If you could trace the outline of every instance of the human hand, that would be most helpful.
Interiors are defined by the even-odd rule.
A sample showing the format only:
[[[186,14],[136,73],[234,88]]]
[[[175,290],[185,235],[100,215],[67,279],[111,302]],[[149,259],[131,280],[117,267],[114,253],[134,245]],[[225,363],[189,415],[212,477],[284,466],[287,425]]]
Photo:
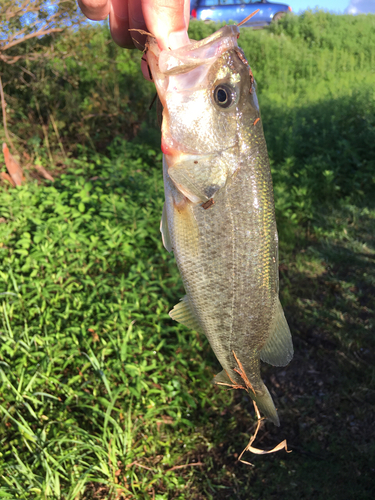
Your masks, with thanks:
[[[175,49],[189,43],[187,31],[190,15],[190,0],[77,0],[85,16],[92,20],[104,20],[109,14],[110,29],[113,40],[122,47],[129,48],[134,48],[133,38],[142,44],[142,38],[138,32],[129,32],[129,29],[138,29],[148,31],[156,37],[160,49],[170,48]]]

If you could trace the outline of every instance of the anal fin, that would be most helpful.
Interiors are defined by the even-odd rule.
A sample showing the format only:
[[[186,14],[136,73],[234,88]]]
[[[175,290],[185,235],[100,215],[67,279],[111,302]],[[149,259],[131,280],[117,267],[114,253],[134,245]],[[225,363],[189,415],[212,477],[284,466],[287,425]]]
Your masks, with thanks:
[[[278,303],[276,309],[276,315],[273,323],[271,332],[264,346],[260,351],[260,359],[263,361],[275,366],[285,366],[290,362],[293,356],[293,348],[291,334],[280,302],[278,298]]]
[[[223,385],[223,384],[228,385],[233,385],[233,381],[231,381],[226,371],[224,370],[221,371],[221,372],[216,375],[212,381],[214,384]]]
[[[175,305],[173,309],[169,313],[170,317],[176,321],[193,330],[200,331],[201,327],[198,320],[195,316],[190,307],[187,296],[185,295],[178,304]]]
[[[254,394],[251,390],[248,390],[248,393],[252,399],[256,402],[259,410],[277,426],[280,426],[279,418],[271,396],[266,386],[261,381],[261,390],[257,390]],[[230,386],[234,387],[233,381],[231,381],[226,371],[223,370],[215,376],[212,382],[218,385]],[[237,388],[241,388],[238,385]]]

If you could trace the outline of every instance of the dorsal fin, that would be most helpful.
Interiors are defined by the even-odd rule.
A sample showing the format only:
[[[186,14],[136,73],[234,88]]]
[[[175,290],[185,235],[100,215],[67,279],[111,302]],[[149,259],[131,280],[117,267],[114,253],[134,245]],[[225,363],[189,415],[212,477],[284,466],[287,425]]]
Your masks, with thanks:
[[[169,313],[170,317],[176,321],[184,325],[189,328],[197,331],[201,331],[201,327],[198,320],[194,314],[191,310],[187,296],[185,295],[178,304],[175,305],[173,309]]]
[[[260,351],[260,359],[263,361],[275,366],[285,366],[290,362],[293,356],[293,348],[291,334],[280,302],[278,298],[277,309],[271,332],[264,346]]]

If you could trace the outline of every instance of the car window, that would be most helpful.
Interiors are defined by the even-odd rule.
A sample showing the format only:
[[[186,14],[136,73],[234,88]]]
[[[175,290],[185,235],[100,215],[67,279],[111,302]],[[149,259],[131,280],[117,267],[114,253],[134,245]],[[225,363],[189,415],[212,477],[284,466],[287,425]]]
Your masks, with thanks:
[[[239,0],[220,0],[220,4],[223,5],[235,5],[243,3]]]
[[[233,5],[250,4],[259,2],[261,0],[201,0],[198,4],[202,7],[206,6],[207,7],[218,6],[219,4],[222,5]]]
[[[206,7],[213,6],[217,6],[219,4],[219,0],[202,0],[200,3],[201,6],[208,6]]]

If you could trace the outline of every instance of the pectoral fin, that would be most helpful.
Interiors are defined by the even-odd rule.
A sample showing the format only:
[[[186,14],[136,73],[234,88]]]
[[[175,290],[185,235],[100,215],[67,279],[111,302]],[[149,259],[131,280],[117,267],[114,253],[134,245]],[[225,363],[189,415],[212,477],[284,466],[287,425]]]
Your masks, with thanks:
[[[201,331],[201,327],[198,320],[192,311],[189,304],[187,296],[185,295],[178,304],[175,305],[173,309],[169,313],[170,317],[176,321],[184,325],[189,328],[197,331]]]
[[[290,362],[293,356],[293,348],[291,335],[280,301],[278,300],[275,319],[273,323],[271,332],[265,344],[260,352],[260,359],[263,361],[275,366],[285,366]]]
[[[166,208],[164,203],[160,227],[160,231],[162,235],[162,238],[163,244],[167,251],[170,253],[172,252],[172,244],[171,240],[168,226],[167,213]]]
[[[188,156],[186,155],[181,162],[169,168],[168,173],[174,184],[188,199],[194,203],[206,201],[213,197],[218,190],[225,185],[228,175],[228,166],[223,158],[219,155],[205,155],[207,156],[194,155]]]

